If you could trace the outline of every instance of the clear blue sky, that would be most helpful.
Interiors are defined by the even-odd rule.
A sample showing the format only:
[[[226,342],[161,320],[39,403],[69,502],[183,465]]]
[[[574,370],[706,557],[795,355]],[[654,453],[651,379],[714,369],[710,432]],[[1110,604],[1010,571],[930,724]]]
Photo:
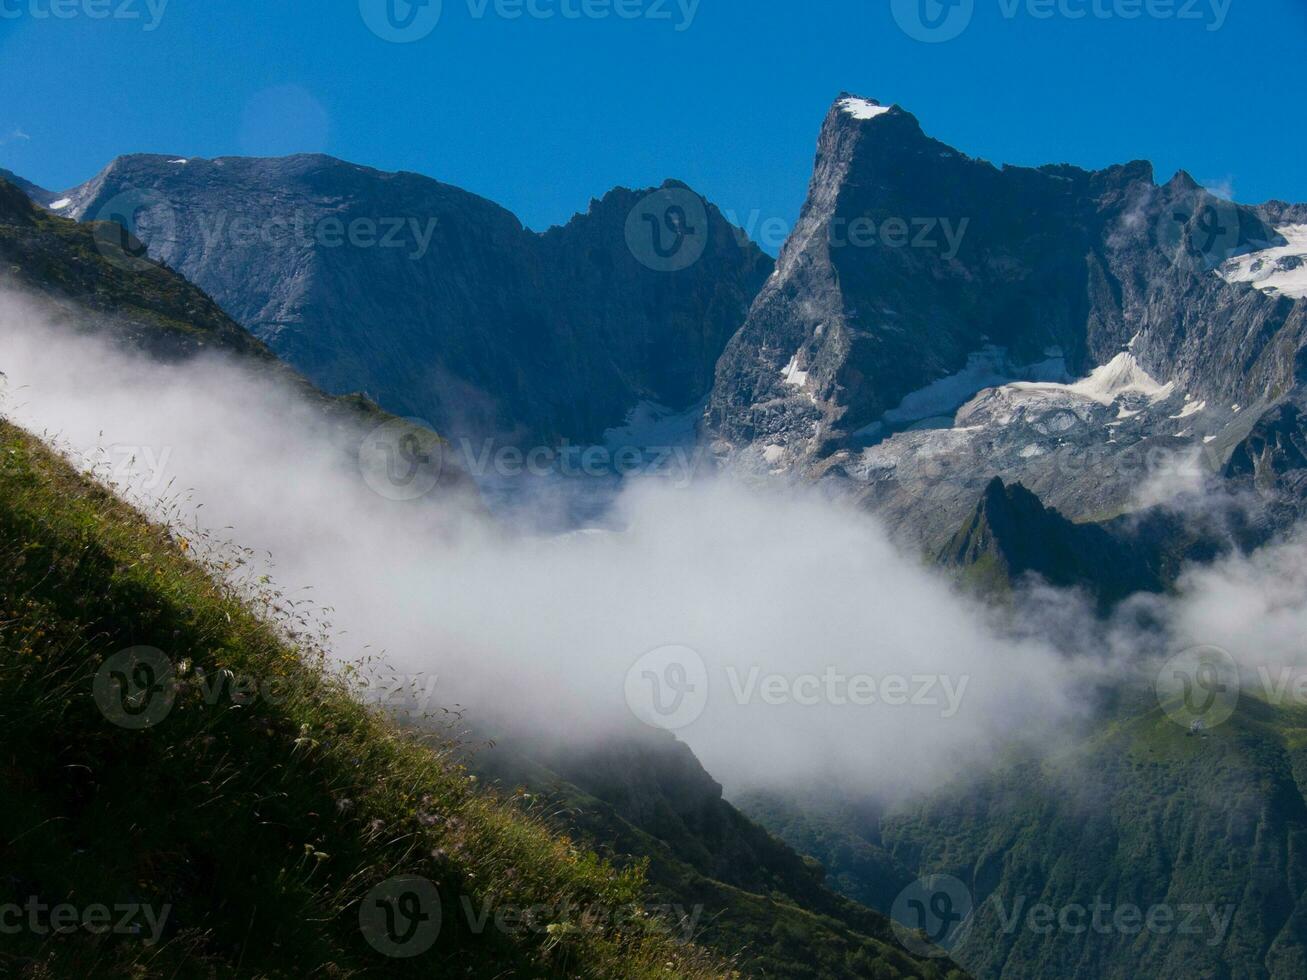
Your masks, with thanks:
[[[901,104],[919,117],[928,133],[996,163],[1070,162],[1091,168],[1135,158],[1152,159],[1163,179],[1182,167],[1204,182],[1231,185],[1237,200],[1307,199],[1307,70],[1307,4],[1302,0],[960,0],[953,16],[971,15],[959,37],[934,44],[915,40],[899,25],[921,17],[917,0],[701,0],[691,19],[683,11],[696,0],[529,0],[553,18],[506,17],[528,0],[444,0],[439,21],[424,39],[406,44],[385,42],[366,26],[360,1],[384,24],[386,0],[167,0],[154,30],[147,0],[0,0],[0,165],[56,191],[88,178],[118,153],[155,152],[205,157],[318,150],[378,168],[415,170],[495,199],[537,229],[565,220],[613,185],[646,186],[677,176],[746,223],[750,217],[793,220],[804,196],[821,116],[840,89]],[[92,17],[92,13],[140,13],[136,19]],[[72,17],[49,17],[52,2]]]

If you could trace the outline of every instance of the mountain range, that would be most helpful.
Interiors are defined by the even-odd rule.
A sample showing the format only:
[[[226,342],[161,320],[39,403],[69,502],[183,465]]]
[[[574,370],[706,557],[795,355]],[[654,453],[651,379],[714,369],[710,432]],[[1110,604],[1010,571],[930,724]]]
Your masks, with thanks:
[[[421,418],[451,437],[493,438],[509,445],[599,441],[644,401],[682,411],[707,397],[719,355],[772,266],[771,260],[728,225],[717,210],[674,181],[646,192],[614,189],[566,225],[537,235],[502,207],[465,191],[412,173],[387,174],[326,157],[183,159],[159,155],[119,157],[93,179],[49,202],[56,212],[78,220],[101,217],[127,222],[156,258],[205,290],[239,323],[329,394],[362,391],[397,415]],[[699,204],[689,236],[698,256],[691,266],[669,273],[627,246],[628,216],[642,200],[661,194]]]
[[[956,966],[902,949],[887,918],[825,887],[822,870],[735,809],[688,749],[668,735],[640,730],[588,757],[527,741],[457,764],[422,747],[413,749],[437,769],[413,770],[400,748],[412,734],[356,715],[362,708],[281,645],[306,642],[298,628],[259,619],[281,600],[264,596],[258,614],[237,593],[211,592],[213,566],[196,564],[189,541],[139,515],[27,434],[0,419],[0,442],[8,459],[0,472],[0,546],[10,557],[0,578],[0,609],[25,611],[0,624],[0,695],[9,745],[21,745],[25,766],[0,759],[0,783],[28,805],[5,816],[0,899],[22,903],[34,889],[44,900],[76,892],[86,881],[80,862],[114,863],[109,854],[129,835],[169,850],[167,857],[142,844],[139,859],[163,869],[146,884],[119,870],[97,871],[96,892],[153,896],[186,921],[149,965],[76,943],[57,955],[0,941],[0,969],[39,969],[55,977],[108,969],[149,977],[194,963],[216,972],[256,964],[270,976],[299,976],[309,963],[330,973],[361,963],[353,902],[342,917],[338,895],[298,888],[299,835],[326,835],[356,858],[377,852],[379,841],[329,795],[302,806],[334,814],[326,827],[318,812],[286,811],[278,817],[294,847],[258,835],[258,812],[233,817],[235,806],[259,807],[257,789],[242,782],[254,759],[302,731],[280,702],[245,720],[238,701],[220,698],[221,724],[198,718],[205,735],[161,728],[150,780],[116,758],[140,753],[126,728],[108,733],[89,696],[58,718],[34,720],[29,706],[57,704],[44,690],[69,690],[68,674],[93,674],[96,660],[129,643],[200,649],[192,631],[223,632],[221,654],[197,653],[196,666],[220,674],[242,664],[265,678],[293,663],[294,678],[311,693],[313,725],[348,728],[357,752],[377,754],[368,768],[347,767],[371,780],[394,770],[426,787],[423,806],[449,806],[451,823],[491,821],[486,841],[437,863],[450,925],[466,913],[453,899],[467,869],[525,847],[515,860],[542,888],[532,896],[488,892],[481,901],[565,911],[639,914],[644,921],[633,938],[572,923],[573,939],[495,945],[476,929],[447,943],[446,955],[478,976],[530,970],[529,975],[617,977],[676,969],[697,977],[736,975],[961,978]],[[158,361],[160,371],[206,354],[230,358],[267,383],[285,385],[325,423],[331,447],[354,463],[371,431],[400,422],[363,396],[326,396],[232,320],[197,287],[145,255],[138,240],[118,237],[120,226],[75,222],[36,205],[18,186],[0,178],[0,281],[60,328],[104,338]],[[215,744],[245,763],[220,779],[227,796],[207,796],[213,782],[178,788],[185,773],[164,760]],[[202,820],[180,829],[163,819],[172,807],[221,808],[243,828],[219,846]],[[308,777],[290,776],[277,797],[349,792],[330,762],[313,762]],[[465,514],[476,491],[468,473],[445,465],[429,499]],[[31,855],[19,854],[8,842],[52,820],[71,827],[69,840]],[[486,811],[463,796],[470,766],[501,794]],[[259,901],[279,901],[318,925],[258,916]],[[548,821],[516,811],[527,786],[551,809]],[[10,654],[33,655],[53,672],[27,671],[17,684]],[[125,564],[123,548],[150,549],[154,572]],[[431,826],[421,809],[403,805],[385,818]],[[58,773],[69,766],[95,775],[70,791]],[[402,836],[399,850],[384,860],[415,867]],[[11,628],[35,634],[20,651],[10,645]],[[439,437],[428,429],[407,426],[428,450]],[[220,868],[246,865],[248,880],[230,880]],[[332,884],[345,891],[360,878],[356,867]],[[233,914],[246,920],[244,940],[234,939]],[[225,626],[197,624],[196,617],[217,617]]]
[[[905,547],[1000,605],[1031,580],[1087,593],[1103,615],[1134,595],[1168,593],[1186,569],[1262,546],[1302,517],[1307,494],[1307,205],[1228,202],[1181,172],[1162,184],[1145,161],[1090,172],[1073,166],[997,167],[930,138],[908,111],[844,92],[822,122],[808,198],[779,258],[773,262],[685,183],[609,192],[563,227],[533,233],[496,204],[416,174],[388,174],[316,155],[273,160],[122,156],[85,184],[63,192],[0,182],[0,267],[57,302],[111,313],[166,358],[197,344],[222,343],[270,365],[278,357],[345,409],[419,418],[446,437],[488,437],[518,446],[600,443],[619,433],[648,449],[660,434],[631,435],[641,417],[684,417],[716,466],[747,480],[812,484],[877,514]],[[571,829],[621,861],[648,858],[654,888],[715,909],[709,943],[764,976],[944,974],[887,950],[895,897],[915,879],[946,873],[964,884],[980,911],[950,952],[957,967],[981,978],[1185,976],[1296,977],[1304,971],[1302,712],[1249,697],[1217,732],[1185,731],[1125,681],[1090,698],[1090,731],[1052,760],[1013,759],[963,784],[890,809],[836,792],[753,793],[730,801],[682,744],[641,738],[580,756],[565,749],[509,745],[484,766],[487,779],[524,784],[566,806]],[[1234,907],[1216,943],[1006,928],[1009,903],[1089,904],[1105,897],[1110,905]],[[1094,780],[1073,786],[1089,759]]]

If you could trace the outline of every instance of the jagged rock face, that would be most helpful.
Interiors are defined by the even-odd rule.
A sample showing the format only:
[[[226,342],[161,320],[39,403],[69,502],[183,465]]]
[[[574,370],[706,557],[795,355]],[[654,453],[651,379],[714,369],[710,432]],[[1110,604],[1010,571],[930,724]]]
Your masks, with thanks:
[[[1236,445],[1224,469],[1224,475],[1235,487],[1250,487],[1284,513],[1280,522],[1287,524],[1300,517],[1307,509],[1307,415],[1299,398],[1276,405],[1258,418],[1246,438]]]
[[[1106,604],[1141,591],[1160,591],[1162,583],[1146,561],[1145,549],[1099,525],[1076,525],[1054,510],[1046,509],[1037,497],[1019,484],[1008,486],[995,477],[974,512],[938,557],[942,565],[963,569],[972,583],[987,593],[1000,593],[1027,575],[1036,575],[1054,586],[1086,589]]]
[[[1121,600],[1142,592],[1160,592],[1173,585],[1187,567],[1210,562],[1234,550],[1249,551],[1267,542],[1276,525],[1258,508],[1236,494],[1212,495],[1198,511],[1159,505],[1103,523],[1074,523],[1019,484],[1006,485],[997,477],[987,487],[973,511],[937,556],[937,565],[953,570],[964,584],[988,598],[1005,598],[1015,586],[1032,577],[1056,587],[1077,589],[1093,599],[1104,613]]]
[[[596,440],[642,400],[682,410],[706,396],[716,359],[772,265],[769,259],[737,234],[713,207],[704,205],[702,256],[684,269],[648,268],[627,244],[626,219],[645,193],[615,190],[565,227],[535,235],[503,208],[467,192],[415,174],[387,174],[321,156],[262,159],[173,160],[156,156],[122,157],[96,178],[69,193],[66,213],[84,219],[126,214],[153,257],[162,260],[210,293],[232,316],[322,387],[333,392],[364,390],[390,411],[421,417],[450,434],[493,435],[515,441]]]
[[[328,397],[274,355],[268,347],[231,319],[207,294],[169,268],[143,258],[141,242],[117,234],[106,237],[104,226],[79,223],[35,205],[24,189],[0,177],[0,286],[14,286],[33,301],[42,317],[73,332],[102,336],[123,349],[140,352],[165,365],[217,353],[241,363],[253,376],[297,394],[303,405],[325,424],[326,441],[349,460],[350,468],[357,466],[365,435],[394,420],[369,400],[355,396]],[[472,480],[457,459],[445,461],[434,483],[442,503],[457,499],[474,513],[483,506]],[[438,441],[437,435],[421,427],[408,428],[397,426],[412,435],[420,449],[429,453]],[[112,240],[118,249],[104,247]]]
[[[796,472],[852,484],[865,501],[937,548],[963,518],[993,475],[1021,481],[1073,519],[1107,516],[1129,509],[1150,472],[1137,461],[1164,450],[1208,457],[1238,441],[1224,433],[1289,393],[1303,374],[1299,354],[1307,340],[1307,305],[1291,281],[1299,260],[1280,226],[1301,220],[1301,210],[1285,205],[1248,208],[1220,201],[1182,174],[1159,188],[1146,162],[1090,172],[1068,166],[995,168],[925,136],[913,115],[846,95],[834,105],[823,126],[808,201],[771,277],[720,361],[708,416],[720,450],[745,469]],[[1107,392],[1032,391],[1031,382],[1066,382],[1108,365],[1114,376],[1139,372],[1153,386],[1147,393],[1127,383]],[[1264,255],[1257,272],[1227,263],[1233,255]]]
[[[56,200],[56,196],[51,192],[28,181],[6,169],[0,167],[0,179],[18,188],[30,199],[43,206],[47,206]]]

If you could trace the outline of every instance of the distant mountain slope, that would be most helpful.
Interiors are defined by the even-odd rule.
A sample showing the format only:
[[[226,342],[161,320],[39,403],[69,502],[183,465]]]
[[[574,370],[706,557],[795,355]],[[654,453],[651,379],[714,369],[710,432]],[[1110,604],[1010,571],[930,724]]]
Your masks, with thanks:
[[[974,513],[939,555],[940,565],[961,570],[969,581],[990,594],[1004,592],[1027,575],[1035,575],[1056,587],[1083,588],[1107,604],[1141,591],[1160,591],[1164,583],[1144,550],[1124,535],[1116,536],[1100,525],[1075,525],[1054,510],[1046,509],[1036,496],[1018,484],[1007,486],[996,477],[986,490]]]
[[[1097,730],[1045,763],[1015,763],[904,809],[885,813],[875,806],[809,799],[786,801],[760,795],[744,802],[745,811],[830,867],[833,884],[886,911],[896,895],[894,879],[904,885],[925,873],[955,876],[969,892],[977,914],[952,958],[983,980],[1130,980],[1142,976],[1166,980],[1203,976],[1290,980],[1307,972],[1307,866],[1301,844],[1307,829],[1304,785],[1307,714],[1300,705],[1273,706],[1245,692],[1229,722],[1195,733],[1167,717],[1147,695],[1124,699]]]
[[[1172,587],[1188,567],[1213,561],[1236,550],[1245,554],[1269,542],[1276,532],[1289,526],[1297,512],[1277,514],[1278,496],[1260,501],[1235,492],[1208,494],[1199,505],[1157,505],[1104,522],[1074,523],[1019,484],[1006,485],[997,476],[988,486],[972,513],[936,557],[937,565],[957,573],[964,583],[989,598],[1002,600],[1030,576],[1056,587],[1078,589],[1094,599],[1104,613],[1120,601],[1142,592],[1162,592]]]
[[[28,181],[6,169],[0,167],[0,180],[14,185],[33,201],[43,206],[47,207],[57,200],[57,195]]]
[[[962,977],[962,971],[945,959],[923,959],[903,948],[886,918],[831,891],[824,883],[825,870],[772,836],[722,798],[722,788],[703,769],[688,747],[661,732],[649,731],[590,749],[549,749],[538,744],[499,744],[475,757],[472,766],[507,789],[523,785],[564,812],[564,825],[621,865],[634,855],[649,859],[648,876],[656,904],[701,909],[699,942],[733,959],[747,976],[790,977]]]
[[[1023,483],[1072,519],[1109,517],[1129,509],[1162,453],[1201,454],[1244,412],[1258,412],[1294,392],[1307,365],[1307,279],[1300,281],[1307,243],[1301,208],[1276,204],[1254,209],[1215,198],[1183,173],[1160,187],[1143,161],[1092,172],[1070,166],[994,167],[926,136],[910,112],[843,95],[823,122],[808,200],[776,267],[719,364],[708,416],[721,450],[746,468],[845,479],[860,488],[866,504],[937,548],[994,476]]]
[[[333,441],[341,453],[356,458],[366,434],[393,418],[362,395],[329,397],[277,358],[266,346],[229,318],[207,294],[168,268],[145,258],[139,242],[123,236],[120,226],[107,223],[79,223],[35,206],[18,187],[0,179],[0,285],[12,286],[40,303],[42,314],[73,330],[111,335],[116,342],[166,362],[210,352],[232,355],[250,368],[295,391],[330,421]],[[444,461],[436,486],[480,508],[475,486],[456,458]],[[433,446],[440,437],[426,429],[412,429],[416,438]]]
[[[270,351],[226,315],[212,299],[195,286],[165,268],[146,262],[112,262],[105,256],[111,239],[95,226],[79,224],[34,206],[19,187],[0,179],[0,270],[12,283],[51,300],[71,317],[86,319],[86,313],[103,314],[107,323],[132,345],[160,356],[184,356],[205,349],[220,350],[272,364],[276,360]]]
[[[669,181],[647,227],[632,210],[653,191],[614,190],[563,227],[536,235],[500,206],[452,186],[411,173],[384,173],[326,157],[175,159],[155,155],[118,158],[91,181],[68,192],[65,213],[82,220],[119,215],[159,258],[214,297],[229,314],[330,393],[364,390],[391,412],[424,418],[445,432],[500,436],[510,441],[597,441],[643,400],[683,410],[707,396],[717,359],[773,263],[689,189]],[[687,241],[688,266],[664,269],[638,236],[665,235],[667,248]],[[675,219],[686,221],[684,240],[659,225]]]

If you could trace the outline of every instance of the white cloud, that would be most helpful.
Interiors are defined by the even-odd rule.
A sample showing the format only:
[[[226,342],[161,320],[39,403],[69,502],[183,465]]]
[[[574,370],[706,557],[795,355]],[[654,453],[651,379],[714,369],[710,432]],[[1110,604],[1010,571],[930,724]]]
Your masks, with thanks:
[[[1045,589],[1031,593],[1006,617],[961,596],[916,558],[898,553],[878,524],[866,515],[806,492],[760,490],[717,479],[685,489],[637,481],[617,502],[623,531],[538,538],[447,507],[395,504],[370,491],[329,439],[323,420],[287,393],[217,357],[167,368],[55,330],[29,302],[0,297],[0,367],[9,377],[0,410],[32,431],[56,434],[83,459],[106,447],[149,447],[125,479],[147,503],[186,490],[183,512],[277,562],[265,568],[290,592],[309,587],[338,630],[334,653],[344,662],[380,650],[398,672],[438,675],[437,700],[462,705],[489,730],[513,724],[576,740],[595,741],[636,725],[624,695],[629,668],[654,648],[684,644],[701,655],[709,684],[702,713],[679,733],[720,781],[735,789],[820,778],[863,794],[925,790],[964,771],[980,771],[1013,742],[1047,749],[1088,710],[1099,681],[1119,677],[1144,654],[1164,654],[1171,636],[1191,635],[1201,642],[1270,645],[1288,655],[1307,629],[1307,562],[1293,549],[1192,574],[1178,599],[1143,599],[1168,636],[1144,635],[1124,620],[1096,624],[1079,598]],[[769,703],[756,692],[770,674],[787,690],[832,673],[873,679],[906,678],[913,698],[920,678],[934,678],[937,700],[948,686],[961,697],[950,714],[937,705],[835,704]],[[1262,578],[1290,573],[1291,586],[1264,591]],[[754,696],[742,705],[732,689],[753,677]]]

